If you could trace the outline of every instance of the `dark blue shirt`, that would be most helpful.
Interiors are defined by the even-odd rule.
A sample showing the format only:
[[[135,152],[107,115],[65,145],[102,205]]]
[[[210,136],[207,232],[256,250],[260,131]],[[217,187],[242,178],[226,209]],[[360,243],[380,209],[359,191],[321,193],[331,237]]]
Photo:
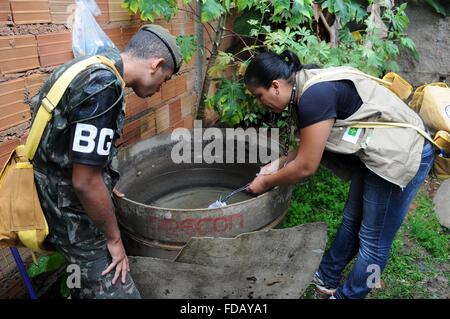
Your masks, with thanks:
[[[362,101],[352,81],[348,80],[340,80],[336,81],[328,81],[315,84],[308,88],[301,96],[297,109],[299,123],[299,127],[303,128],[316,123],[329,119],[344,119],[350,116],[357,111],[362,104]]]

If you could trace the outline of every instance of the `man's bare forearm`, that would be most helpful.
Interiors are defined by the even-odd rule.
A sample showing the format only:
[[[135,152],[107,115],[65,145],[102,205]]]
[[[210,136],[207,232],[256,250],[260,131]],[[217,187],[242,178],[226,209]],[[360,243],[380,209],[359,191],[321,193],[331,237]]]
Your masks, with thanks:
[[[116,241],[120,239],[120,232],[114,212],[114,209],[111,197],[101,175],[91,177],[84,182],[81,186],[75,187],[75,191],[80,201],[88,216],[92,221],[102,232],[109,241]]]

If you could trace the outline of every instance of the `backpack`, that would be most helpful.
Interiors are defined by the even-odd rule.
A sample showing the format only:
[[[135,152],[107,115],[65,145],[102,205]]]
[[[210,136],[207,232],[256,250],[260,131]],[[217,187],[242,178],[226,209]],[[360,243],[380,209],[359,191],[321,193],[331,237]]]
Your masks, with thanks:
[[[353,128],[384,128],[401,127],[414,129],[438,149],[438,154],[435,158],[432,171],[436,177],[443,180],[450,178],[450,89],[446,83],[440,82],[426,84],[421,86],[416,89],[410,102],[409,107],[416,111],[435,137],[432,137],[425,131],[420,128],[408,123],[387,122],[356,122],[350,123]],[[364,76],[373,80],[386,87],[404,101],[408,99],[412,92],[412,86],[400,76],[393,72],[388,73],[381,79],[364,73],[358,70],[345,71],[347,72]],[[316,79],[312,78],[303,87],[307,87],[309,83]],[[327,75],[335,73],[340,71],[329,71]]]
[[[446,83],[439,82],[423,85],[417,88],[409,105],[420,115],[426,125],[434,134],[434,141],[439,149],[439,153],[436,157],[433,167],[433,173],[440,179],[446,179],[450,178],[450,93],[450,89]]]
[[[375,128],[404,127],[414,129],[436,147],[438,151],[434,161],[432,171],[435,176],[442,180],[450,178],[450,89],[446,83],[440,82],[426,84],[421,86],[416,89],[410,102],[409,106],[418,113],[426,125],[431,131],[433,138],[426,132],[415,126],[410,124],[386,122],[356,122],[351,127],[360,128]],[[394,88],[394,84],[381,83],[390,89],[405,101],[409,97],[406,81],[401,79],[400,89]],[[386,75],[383,80],[388,76]]]
[[[99,63],[106,65],[114,72],[124,85],[123,80],[112,61],[102,56],[93,56],[75,63],[71,66],[57,79],[41,102],[25,144],[17,146],[12,152],[0,173],[0,248],[16,246],[29,248],[33,251],[45,251],[44,241],[48,234],[49,230],[39,199],[34,179],[34,174],[32,162],[47,124],[51,119],[53,110],[58,104],[72,80],[82,71],[94,64]]]

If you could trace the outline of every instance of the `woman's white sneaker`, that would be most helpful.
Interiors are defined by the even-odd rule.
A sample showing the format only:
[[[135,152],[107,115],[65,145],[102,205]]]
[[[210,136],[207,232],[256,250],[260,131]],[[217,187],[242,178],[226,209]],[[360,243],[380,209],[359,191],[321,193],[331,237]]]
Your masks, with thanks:
[[[335,293],[336,289],[335,287],[331,287],[325,284],[321,278],[320,277],[318,272],[316,272],[312,281],[312,282],[321,293],[333,296]]]

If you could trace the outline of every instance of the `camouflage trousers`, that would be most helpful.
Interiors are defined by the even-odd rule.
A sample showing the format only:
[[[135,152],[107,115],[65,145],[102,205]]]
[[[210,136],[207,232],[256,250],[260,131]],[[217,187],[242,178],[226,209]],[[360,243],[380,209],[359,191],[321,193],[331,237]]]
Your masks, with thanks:
[[[80,286],[72,289],[72,296],[75,298],[102,299],[140,299],[141,297],[130,274],[127,273],[125,285],[123,284],[120,275],[114,286],[112,282],[115,273],[115,269],[103,276],[101,274],[110,264],[112,259],[106,245],[106,240],[104,236],[100,231],[90,220],[84,211],[65,207],[59,209],[58,214],[47,213],[46,215],[48,220],[50,231],[47,241],[66,258],[68,264],[78,266],[81,274],[80,282]]]

